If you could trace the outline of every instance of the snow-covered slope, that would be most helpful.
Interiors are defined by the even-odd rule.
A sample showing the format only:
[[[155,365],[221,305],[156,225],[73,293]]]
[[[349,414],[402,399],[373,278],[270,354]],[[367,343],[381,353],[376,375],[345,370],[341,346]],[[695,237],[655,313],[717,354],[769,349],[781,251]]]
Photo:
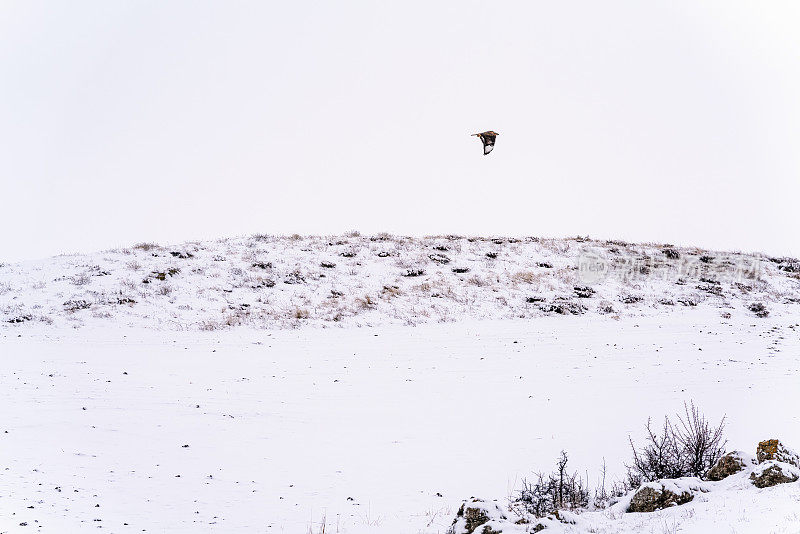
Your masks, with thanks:
[[[495,238],[363,236],[352,234],[345,236],[307,237],[256,236],[166,247],[148,244],[94,254],[61,256],[40,261],[0,265],[0,319],[4,324],[40,323],[79,326],[97,324],[131,325],[175,329],[215,329],[239,325],[269,328],[343,324],[350,325],[414,324],[472,318],[521,318],[557,314],[643,315],[680,307],[710,307],[725,313],[742,315],[800,313],[800,263],[793,259],[646,244],[642,245],[584,239]]]
[[[681,409],[684,401],[693,400],[713,422],[727,414],[727,436],[732,447],[746,447],[768,438],[779,438],[789,445],[800,444],[800,328],[797,316],[756,319],[743,313],[724,320],[716,309],[676,307],[672,314],[640,317],[583,316],[343,329],[256,330],[247,327],[207,332],[120,328],[0,329],[0,532],[38,532],[58,534],[88,531],[192,533],[237,533],[444,534],[463,499],[473,495],[498,500],[500,506],[532,471],[549,471],[562,448],[570,453],[570,466],[596,484],[605,458],[609,482],[622,474],[630,454],[628,435],[640,442],[648,416],[658,420]],[[797,532],[800,482],[791,487],[716,493],[686,508],[619,518],[597,518],[598,532]]]
[[[800,445],[800,281],[798,260],[670,247],[587,240],[361,237],[253,237],[166,247],[138,245],[128,249],[0,265],[0,533],[37,532],[60,534],[86,531],[191,533],[444,534],[463,499],[475,495],[498,500],[500,507],[531,471],[548,470],[561,450],[569,450],[571,466],[596,483],[600,464],[607,462],[609,480],[622,475],[629,453],[628,437],[640,440],[647,417],[661,418],[693,400],[715,422],[727,413],[727,438],[738,446],[772,437]],[[687,505],[649,514],[623,514],[615,509],[584,514],[572,525],[550,525],[565,532],[800,532],[800,482],[764,489],[720,485]]]

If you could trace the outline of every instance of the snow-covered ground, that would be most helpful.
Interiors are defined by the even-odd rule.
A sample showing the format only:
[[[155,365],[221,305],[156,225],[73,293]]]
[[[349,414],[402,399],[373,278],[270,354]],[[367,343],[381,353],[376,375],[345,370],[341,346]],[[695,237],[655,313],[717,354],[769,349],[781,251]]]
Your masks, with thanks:
[[[714,421],[727,414],[729,446],[744,450],[769,437],[800,445],[800,264],[796,259],[606,241],[492,238],[361,236],[339,237],[249,237],[167,247],[151,245],[0,266],[0,532],[67,533],[97,528],[113,532],[239,532],[432,534],[446,532],[462,500],[475,494],[504,504],[524,476],[550,469],[561,450],[568,450],[571,467],[596,482],[604,459],[611,478],[621,475],[629,453],[628,436],[640,439],[647,418],[673,414],[691,399]],[[627,532],[710,532],[800,532],[800,482],[773,488],[712,492],[682,507],[650,514],[590,513],[566,531]]]
[[[668,313],[618,317],[594,314],[367,328],[309,328],[267,331],[243,327],[211,331],[181,331],[118,327],[112,321],[75,330],[39,323],[10,325],[0,330],[0,532],[69,533],[93,529],[114,532],[444,533],[462,500],[474,494],[503,503],[522,478],[535,470],[549,470],[561,449],[570,453],[570,466],[596,480],[603,458],[612,476],[620,474],[629,453],[626,437],[641,438],[646,419],[681,410],[683,401],[692,399],[714,421],[727,413],[730,448],[745,449],[774,436],[791,445],[800,443],[800,328],[796,314],[775,314],[763,319],[742,312],[723,319],[716,307],[675,307]],[[595,513],[596,532],[800,532],[800,482],[771,488],[710,493],[688,505],[650,514]],[[591,528],[580,522],[572,531]]]
[[[753,316],[752,306],[764,305],[767,314],[800,314],[800,260],[739,253],[587,239],[500,238],[351,236],[291,237],[255,236],[164,247],[148,244],[94,254],[73,255],[0,266],[0,322],[52,324],[56,326],[132,326],[167,329],[213,330],[238,325],[272,329],[312,325],[365,326],[458,321],[469,318],[498,319],[527,318],[558,314],[652,315],[683,307],[707,307],[729,314]]]

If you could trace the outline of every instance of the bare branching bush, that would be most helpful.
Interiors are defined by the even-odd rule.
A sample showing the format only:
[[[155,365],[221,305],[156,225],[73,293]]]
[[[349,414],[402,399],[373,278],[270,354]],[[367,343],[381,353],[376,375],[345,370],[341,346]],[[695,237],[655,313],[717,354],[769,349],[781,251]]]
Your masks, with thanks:
[[[91,281],[91,277],[86,273],[81,273],[76,275],[71,278],[71,284],[78,286],[88,285]]]
[[[588,507],[589,501],[589,492],[586,481],[575,472],[571,474],[567,471],[568,456],[566,452],[562,451],[553,472],[549,474],[536,473],[533,479],[522,479],[522,489],[511,499],[510,507],[523,516],[528,514],[538,517],[543,517],[561,510],[575,510]]]
[[[721,420],[719,424],[715,426],[711,425],[695,405],[691,401],[688,405],[684,403],[684,414],[677,414],[678,422],[675,426],[675,439],[682,452],[686,466],[686,469],[690,476],[703,477],[708,470],[723,456],[727,442],[723,436],[725,425],[725,415]]]
[[[605,459],[603,459],[598,480],[597,485],[594,491],[593,504],[594,508],[604,509],[617,502],[619,498],[626,494],[628,490],[624,482],[616,481],[608,483],[607,478],[607,468]]]
[[[667,415],[662,426],[659,430],[653,429],[649,418],[646,427],[646,435],[644,444],[637,447],[629,437],[633,457],[631,464],[626,466],[628,470],[626,483],[630,489],[637,487],[642,483],[667,478],[676,478],[686,476],[702,477],[722,456],[727,442],[723,437],[725,422],[725,417],[716,425],[712,425],[693,403],[684,404],[684,412],[676,416],[677,422],[673,423]]]
[[[393,297],[396,297],[402,294],[402,292],[398,286],[392,285],[384,285],[381,291],[381,297],[388,300]]]
[[[467,279],[467,284],[479,287],[484,287],[490,283],[484,278],[478,275],[473,275]]]
[[[374,299],[367,294],[362,297],[358,297],[355,299],[356,303],[360,309],[365,310],[374,309],[377,304]]]

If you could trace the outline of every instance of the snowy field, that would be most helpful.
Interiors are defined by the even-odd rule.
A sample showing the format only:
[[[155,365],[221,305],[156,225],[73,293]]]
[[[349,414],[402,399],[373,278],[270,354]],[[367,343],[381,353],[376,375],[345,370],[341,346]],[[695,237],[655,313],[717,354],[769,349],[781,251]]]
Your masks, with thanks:
[[[189,533],[445,533],[463,499],[476,495],[504,504],[521,479],[536,470],[549,470],[562,448],[570,453],[570,466],[595,481],[604,458],[611,476],[620,475],[629,456],[628,436],[640,439],[648,416],[656,418],[679,411],[684,401],[694,400],[713,421],[727,413],[729,448],[754,452],[757,441],[775,437],[797,448],[800,438],[800,320],[791,307],[762,319],[734,305],[731,318],[723,318],[717,306],[672,306],[649,314],[544,316],[533,318],[351,328],[309,327],[266,331],[245,327],[209,331],[132,328],[99,317],[78,329],[37,321],[0,327],[0,532],[44,532],[56,534],[87,531]],[[585,513],[588,522],[566,527],[568,532],[800,532],[800,482],[768,488],[711,492],[684,506],[649,514]]]

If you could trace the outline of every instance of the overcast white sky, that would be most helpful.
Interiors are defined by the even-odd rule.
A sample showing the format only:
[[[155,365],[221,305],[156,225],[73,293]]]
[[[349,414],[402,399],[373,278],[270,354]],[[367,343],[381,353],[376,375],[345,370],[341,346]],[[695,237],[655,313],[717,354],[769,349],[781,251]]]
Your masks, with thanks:
[[[494,234],[558,236],[582,235],[800,255],[800,2],[650,2],[359,1],[325,2],[97,1],[0,1],[0,260],[11,261],[76,251],[90,251],[146,241],[170,242],[255,233],[331,233],[357,229],[363,232]],[[468,134],[489,129],[501,132],[494,153],[484,158],[479,141]]]

